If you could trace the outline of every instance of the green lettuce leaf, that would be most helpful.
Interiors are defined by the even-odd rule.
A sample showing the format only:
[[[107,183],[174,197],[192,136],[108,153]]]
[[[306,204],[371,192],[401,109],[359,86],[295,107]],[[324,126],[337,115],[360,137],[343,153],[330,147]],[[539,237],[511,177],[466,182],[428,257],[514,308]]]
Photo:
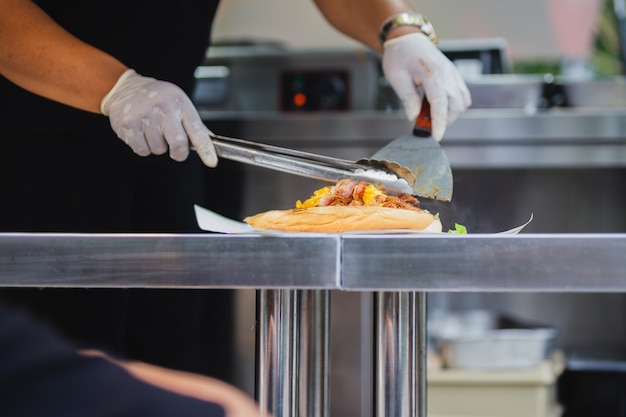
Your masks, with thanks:
[[[468,234],[467,229],[465,226],[457,223],[455,223],[455,229],[452,229],[448,230],[448,233],[451,234]]]

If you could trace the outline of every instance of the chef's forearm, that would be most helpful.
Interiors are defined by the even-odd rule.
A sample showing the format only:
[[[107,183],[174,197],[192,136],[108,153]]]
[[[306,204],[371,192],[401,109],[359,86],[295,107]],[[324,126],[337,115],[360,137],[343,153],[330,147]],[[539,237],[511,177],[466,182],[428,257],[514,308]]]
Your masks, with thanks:
[[[381,25],[388,17],[398,13],[414,11],[411,6],[406,0],[314,0],[324,16],[337,30],[375,50],[381,51],[381,45],[378,36]],[[416,27],[400,27],[389,34],[389,39],[404,33],[419,31]]]
[[[0,74],[21,87],[35,94],[87,111],[99,113],[101,100],[112,87],[120,76],[127,68],[113,57],[80,41],[58,25],[36,5],[29,0],[0,0]]]

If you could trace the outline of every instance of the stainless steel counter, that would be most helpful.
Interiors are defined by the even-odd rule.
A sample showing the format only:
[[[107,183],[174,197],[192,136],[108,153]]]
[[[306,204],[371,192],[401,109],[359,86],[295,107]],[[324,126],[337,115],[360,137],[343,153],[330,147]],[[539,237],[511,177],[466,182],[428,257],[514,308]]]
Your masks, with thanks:
[[[58,234],[10,234],[0,234],[0,286],[87,287],[168,287],[191,288],[199,287],[218,288],[305,288],[330,289],[339,288],[339,238],[325,236],[304,236],[289,238],[234,235],[230,236],[206,234],[199,235],[137,234],[118,235]]]
[[[514,291],[605,292],[626,291],[626,234],[598,234],[442,235],[356,235],[288,234],[281,236],[197,234],[193,235],[155,235],[21,234],[0,234],[0,286],[97,287],[130,287],[332,289],[351,291]]]
[[[341,285],[343,290],[381,291],[426,291],[537,292],[626,292],[626,234],[521,234],[510,235],[423,236],[419,237],[398,236],[371,238],[352,236],[342,238]]]
[[[626,291],[626,234],[516,235],[434,235],[352,236],[294,234],[279,236],[198,234],[186,235],[0,234],[0,286],[86,287],[259,288],[258,347],[258,399],[261,407],[277,417],[309,416],[327,417],[329,392],[329,290],[366,291],[374,293],[376,306],[374,339],[376,344],[374,380],[375,417],[426,417],[426,293],[433,291]]]

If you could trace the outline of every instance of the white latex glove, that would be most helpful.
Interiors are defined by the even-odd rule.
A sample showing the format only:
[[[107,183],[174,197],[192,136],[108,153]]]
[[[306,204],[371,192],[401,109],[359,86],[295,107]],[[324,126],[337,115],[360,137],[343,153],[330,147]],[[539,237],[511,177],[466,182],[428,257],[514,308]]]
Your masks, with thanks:
[[[432,135],[436,140],[441,141],[447,127],[455,121],[459,115],[471,105],[471,98],[468,88],[454,65],[431,41],[428,37],[421,33],[410,33],[390,40],[384,43],[383,62],[383,70],[386,77],[402,102],[408,119],[414,123],[421,109],[422,99],[417,87],[422,85],[431,107]]]
[[[217,155],[208,130],[202,121],[190,98],[177,86],[171,83],[142,76],[131,70],[127,70],[120,78],[110,92],[101,101],[101,112],[108,116],[113,130],[137,155],[144,156],[151,154],[162,155],[169,149],[170,158],[177,161],[183,161],[188,157],[191,144],[207,166],[213,167],[217,166]]]

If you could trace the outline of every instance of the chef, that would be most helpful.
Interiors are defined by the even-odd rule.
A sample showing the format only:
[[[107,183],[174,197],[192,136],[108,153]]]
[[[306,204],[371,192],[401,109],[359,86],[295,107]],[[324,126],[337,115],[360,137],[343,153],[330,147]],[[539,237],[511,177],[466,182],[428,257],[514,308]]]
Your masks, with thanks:
[[[0,0],[0,232],[198,232],[192,204],[203,203],[203,168],[216,166],[218,161],[207,130],[188,96],[194,84],[194,71],[205,55],[218,2],[209,0],[179,0],[175,2],[120,0],[96,2],[60,0]],[[222,367],[230,353],[229,294],[216,291],[137,290],[50,290],[2,290],[3,298],[31,309],[77,341],[164,366],[221,376],[229,372]],[[382,54],[385,75],[402,101],[408,118],[413,120],[420,110],[422,88],[430,102],[434,137],[441,140],[447,126],[470,105],[469,91],[452,63],[436,47],[436,33],[427,18],[413,10],[406,0],[315,0],[318,7],[330,23],[340,31]],[[216,190],[214,196],[227,195],[228,189]]]

